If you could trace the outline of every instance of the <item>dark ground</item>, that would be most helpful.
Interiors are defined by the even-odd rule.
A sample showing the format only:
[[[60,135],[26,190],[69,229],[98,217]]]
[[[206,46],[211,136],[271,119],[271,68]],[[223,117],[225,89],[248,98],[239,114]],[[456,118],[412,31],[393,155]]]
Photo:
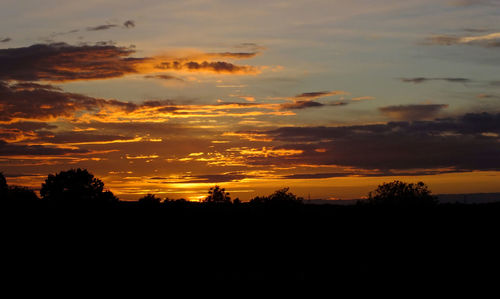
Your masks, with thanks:
[[[477,283],[494,284],[499,277],[500,261],[498,238],[500,204],[468,205],[441,205],[429,208],[401,207],[397,208],[360,206],[304,205],[288,207],[211,206],[169,207],[148,207],[130,203],[114,206],[56,207],[38,203],[33,205],[5,206],[1,208],[3,256],[2,270],[7,276],[7,284],[54,285],[94,286],[99,285],[161,285],[175,281],[186,282],[200,281],[220,284],[237,282],[280,282],[356,285],[374,283],[379,285],[404,283],[418,287],[444,283],[461,284]]]

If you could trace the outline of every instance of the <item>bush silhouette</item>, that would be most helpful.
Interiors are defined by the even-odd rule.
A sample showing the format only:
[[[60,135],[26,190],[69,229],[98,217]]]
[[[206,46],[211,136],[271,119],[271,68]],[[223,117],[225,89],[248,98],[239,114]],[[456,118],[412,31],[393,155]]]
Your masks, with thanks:
[[[256,197],[250,200],[250,204],[259,205],[264,205],[262,204],[270,205],[268,204],[275,205],[295,205],[303,203],[303,198],[298,197],[294,194],[290,192],[288,187],[274,191],[274,193],[268,196]]]
[[[432,193],[423,182],[418,182],[417,184],[401,182],[396,180],[395,182],[380,184],[375,191],[369,193],[367,201],[361,202],[371,205],[402,206],[432,206],[438,203],[436,198],[430,194]]]
[[[220,187],[216,185],[216,186],[210,188],[208,192],[209,194],[204,200],[205,203],[220,204],[230,204],[231,202],[230,193],[226,192],[224,188],[220,188]]]
[[[19,203],[23,203],[35,201],[39,199],[35,192],[31,189],[26,187],[18,186],[9,186],[8,190],[7,197],[9,201]]]
[[[87,169],[71,169],[67,171],[62,171],[56,175],[49,174],[48,177],[42,185],[40,193],[43,199],[46,200],[59,203],[79,203],[110,203],[118,201],[112,192],[104,190],[104,183],[86,170]]]

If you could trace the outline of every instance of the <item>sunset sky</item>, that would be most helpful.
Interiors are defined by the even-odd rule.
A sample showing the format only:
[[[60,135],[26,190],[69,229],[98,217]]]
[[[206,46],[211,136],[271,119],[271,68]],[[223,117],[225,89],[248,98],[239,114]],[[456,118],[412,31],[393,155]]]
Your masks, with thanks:
[[[0,6],[0,169],[10,183],[39,189],[47,174],[74,168],[87,168],[121,199],[128,200],[150,193],[163,197],[197,200],[205,196],[208,188],[216,184],[223,186],[235,197],[246,200],[287,186],[299,196],[315,198],[360,198],[379,184],[397,179],[410,182],[425,181],[434,193],[500,192],[500,0],[317,0],[261,1],[195,0],[173,1],[88,0],[84,1],[52,0],[2,0]]]

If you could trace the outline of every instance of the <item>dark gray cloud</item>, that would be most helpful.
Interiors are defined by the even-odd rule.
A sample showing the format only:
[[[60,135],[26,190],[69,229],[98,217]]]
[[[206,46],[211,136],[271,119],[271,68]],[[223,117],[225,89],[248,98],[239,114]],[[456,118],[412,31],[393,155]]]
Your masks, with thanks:
[[[168,62],[163,62],[156,66],[157,69],[166,70],[188,70],[195,71],[199,70],[204,71],[210,71],[218,73],[251,73],[255,72],[255,68],[248,66],[242,66],[236,65],[232,63],[221,61],[212,61],[214,62],[206,61],[201,62],[191,61],[186,62],[182,61],[170,61]]]
[[[88,31],[97,31],[106,30],[119,26],[116,24],[108,24],[104,25],[100,25],[92,27],[88,27],[87,30]]]
[[[118,140],[131,140],[135,137],[125,135],[101,134],[93,132],[84,132],[66,131],[64,132],[60,132],[48,134],[39,138],[39,140],[44,142],[56,144],[73,143],[81,143],[104,142],[108,142]]]
[[[21,121],[17,122],[5,124],[0,124],[0,128],[13,129],[15,129],[23,131],[35,131],[47,129],[53,129],[57,128],[57,126],[43,122]]]
[[[295,101],[292,103],[287,103],[281,104],[281,108],[284,109],[302,109],[314,107],[322,107],[326,105],[319,102],[303,100],[298,100],[300,101]]]
[[[264,159],[254,158],[251,163],[261,165],[271,164],[278,165],[291,164],[334,165],[347,166],[376,171],[382,171],[423,169],[424,173],[430,171],[453,171],[496,170],[500,169],[500,113],[495,114],[485,113],[471,113],[454,118],[438,119],[430,121],[400,122],[391,122],[384,124],[336,127],[285,127],[270,131],[263,132],[285,147],[290,147],[303,150],[302,154],[293,156],[293,159],[284,159],[280,157],[268,157]],[[323,149],[318,153],[317,148]]]
[[[89,153],[89,150],[79,149],[74,149],[51,147],[39,145],[25,145],[11,144],[4,141],[0,140],[0,156],[22,156],[26,155],[28,156],[32,155],[39,156],[49,156],[71,154],[80,154]]]
[[[0,140],[7,141],[17,141],[25,139],[36,139],[40,135],[45,134],[48,130],[57,128],[56,126],[52,125],[42,122],[22,122],[6,123],[0,124]]]
[[[12,40],[11,38],[7,37],[3,38],[0,38],[0,43],[6,43]]]
[[[321,179],[339,177],[345,177],[355,174],[351,172],[338,172],[336,173],[316,173],[296,174],[286,175],[282,178],[289,179]]]
[[[426,82],[431,81],[443,81],[453,83],[468,83],[472,82],[472,80],[467,78],[463,78],[457,77],[458,78],[450,77],[435,78],[429,77],[416,77],[412,78],[399,78],[402,82],[409,83],[413,83],[417,84]]]
[[[110,45],[89,45],[73,46],[63,43],[54,43],[52,44],[40,44],[27,47],[18,48],[0,49],[0,64],[2,67],[0,70],[0,80],[36,81],[40,80],[55,81],[63,81],[97,79],[120,77],[126,74],[137,72],[135,66],[138,61],[145,60],[140,58],[130,58],[129,56],[135,52],[132,49]]]
[[[183,79],[175,76],[162,74],[158,74],[160,75],[148,75],[144,76],[144,78],[153,79],[167,80],[171,80],[184,81]]]
[[[372,171],[365,171],[362,170],[358,171],[343,172],[325,173],[305,173],[286,175],[282,178],[289,179],[322,179],[342,177],[355,176],[373,177],[388,176],[411,176],[415,175],[415,172],[396,171],[386,170],[374,172]],[[428,175],[439,174],[443,173],[456,172],[456,170],[420,170],[417,175]]]
[[[473,33],[483,33],[491,31],[490,29],[482,28],[464,28],[463,31]]]
[[[400,120],[421,120],[432,119],[444,109],[449,106],[445,104],[414,104],[412,105],[404,105],[392,106],[380,107],[379,111],[385,115],[393,119]]]
[[[344,106],[349,104],[345,102],[338,102],[328,103],[326,104],[315,101],[309,100],[297,100],[292,103],[287,103],[281,104],[281,109],[292,109],[290,110],[303,109],[316,107],[335,106]]]
[[[135,21],[133,20],[128,20],[124,22],[123,25],[126,28],[134,28],[135,26]]]
[[[318,98],[332,95],[332,92],[330,91],[322,91],[318,92],[306,92],[295,96],[295,98],[301,99],[305,98],[309,99],[314,98]]]
[[[0,110],[1,108],[0,121],[7,122],[18,119],[28,119],[45,120],[60,117],[67,117],[71,116],[78,111],[91,111],[95,112],[99,111],[102,107],[109,106],[117,107],[125,111],[132,111],[138,107],[135,104],[113,100],[109,100],[99,99],[79,94],[65,92],[51,85],[43,85],[35,83],[26,82],[15,84],[10,84],[0,81]]]
[[[343,102],[323,103],[314,100],[324,97],[332,96],[346,93],[342,91],[320,91],[318,92],[309,92],[301,93],[289,99],[294,102],[281,104],[281,109],[293,109],[291,110],[299,109],[303,109],[316,107],[333,106],[340,106],[347,105],[347,103]]]
[[[189,176],[185,176],[181,178],[183,183],[219,183],[239,181],[245,178],[250,178],[255,177],[247,175],[236,173],[228,173],[226,174],[205,174]],[[176,182],[177,181],[169,181],[169,178],[163,177],[151,177],[150,180],[159,180],[164,181],[165,184]]]
[[[192,177],[189,177],[188,181],[184,182],[185,183],[218,183],[235,181],[239,181],[245,178],[253,177],[254,176],[249,176],[242,174],[205,174],[203,175],[196,175]]]
[[[258,52],[253,51],[255,52],[223,52],[207,54],[210,56],[226,58],[239,59],[246,59],[255,57],[258,53]]]

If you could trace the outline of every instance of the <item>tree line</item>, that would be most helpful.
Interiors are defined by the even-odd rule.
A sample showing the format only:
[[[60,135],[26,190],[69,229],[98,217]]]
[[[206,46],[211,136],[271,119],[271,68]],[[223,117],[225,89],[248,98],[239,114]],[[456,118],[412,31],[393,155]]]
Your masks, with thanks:
[[[112,192],[104,188],[104,183],[87,170],[78,168],[49,175],[41,186],[40,193],[41,198],[30,188],[19,186],[9,186],[4,176],[0,171],[0,198],[2,202],[19,203],[42,201],[53,203],[58,205],[79,204],[115,204],[121,202]],[[399,181],[381,184],[377,189],[369,193],[367,199],[358,201],[357,206],[433,206],[438,203],[437,199],[423,182],[413,183],[407,183]],[[251,199],[247,204],[258,206],[296,206],[304,203],[304,199],[290,192],[288,188],[282,188],[267,196],[258,196]],[[216,185],[208,190],[208,194],[201,203],[208,206],[235,206],[243,204],[239,198],[232,199],[230,193],[220,186]],[[162,199],[153,194],[148,194],[138,199],[138,203],[144,206],[175,205],[185,205],[190,203],[184,199]]]

